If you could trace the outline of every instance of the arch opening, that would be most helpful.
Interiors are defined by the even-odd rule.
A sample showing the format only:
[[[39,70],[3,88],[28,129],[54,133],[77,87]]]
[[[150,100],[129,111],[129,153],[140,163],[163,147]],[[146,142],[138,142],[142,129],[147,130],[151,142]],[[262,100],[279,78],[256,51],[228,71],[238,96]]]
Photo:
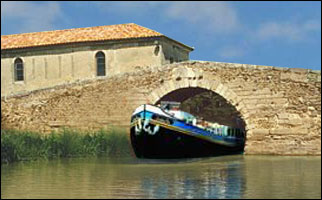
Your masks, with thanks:
[[[246,125],[240,113],[228,100],[213,91],[199,87],[187,87],[177,89],[166,94],[157,100],[153,106],[165,109],[170,113],[172,108],[163,106],[170,104],[176,105],[175,109],[193,116],[196,121],[190,120],[184,121],[185,125],[181,126],[180,124],[169,121],[165,127],[163,135],[151,139],[146,139],[140,144],[136,143],[135,136],[131,130],[131,141],[134,148],[138,148],[144,151],[143,156],[141,152],[135,152],[138,157],[161,158],[196,157],[215,156],[235,154],[240,154],[244,151],[246,136]],[[201,135],[197,136],[186,132],[182,128],[184,127]],[[189,125],[197,127],[195,130],[189,129]],[[150,128],[156,127],[158,123],[156,123]],[[132,124],[135,120],[132,115]],[[158,116],[152,114],[152,121],[154,120],[153,116]],[[197,130],[197,128],[203,129],[201,131]],[[176,126],[181,127],[176,130]],[[160,146],[160,141],[164,142]]]
[[[237,127],[241,127],[245,129],[246,125],[244,121],[240,112],[230,102],[220,95],[210,90],[198,87],[192,88],[181,88],[173,91],[165,95],[156,102],[155,105],[159,104],[163,101],[172,101],[180,103],[180,109],[186,112],[190,113],[194,115],[202,118],[208,121],[216,122],[220,124],[230,126]]]

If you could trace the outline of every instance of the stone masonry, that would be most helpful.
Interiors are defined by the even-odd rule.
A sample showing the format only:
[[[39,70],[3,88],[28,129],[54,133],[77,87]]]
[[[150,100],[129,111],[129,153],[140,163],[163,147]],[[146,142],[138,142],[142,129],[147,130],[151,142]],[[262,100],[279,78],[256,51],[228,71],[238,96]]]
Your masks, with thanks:
[[[100,79],[94,79],[35,91],[1,100],[1,127],[7,129],[32,130],[46,133],[64,127],[83,130],[94,130],[116,126],[129,128],[131,115],[135,108],[144,103],[154,104],[167,94],[182,88],[201,88],[212,91],[226,99],[240,114],[245,123],[247,132],[247,139],[245,149],[245,154],[306,155],[321,155],[321,72],[304,69],[282,68],[267,66],[197,61],[189,61],[156,67],[141,68],[135,72],[120,74]]]

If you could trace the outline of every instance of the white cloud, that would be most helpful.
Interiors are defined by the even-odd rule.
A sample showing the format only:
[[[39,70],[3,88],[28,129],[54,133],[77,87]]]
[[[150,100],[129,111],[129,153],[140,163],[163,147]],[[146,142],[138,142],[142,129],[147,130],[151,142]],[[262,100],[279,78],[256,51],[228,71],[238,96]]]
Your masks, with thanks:
[[[269,22],[261,24],[258,29],[255,33],[257,38],[261,40],[279,39],[283,39],[289,41],[302,41],[308,39],[310,33],[321,31],[321,21],[315,20],[308,20],[306,21],[301,23],[287,22]]]
[[[6,19],[6,23],[15,23],[16,27],[18,27],[14,31],[18,33],[27,32],[35,32],[42,31],[51,30],[55,29],[54,25],[56,20],[62,17],[62,12],[60,6],[58,2],[44,2],[10,1],[1,1],[1,18]]]
[[[176,20],[189,25],[195,28],[211,31],[213,33],[227,33],[231,32],[239,27],[240,23],[238,19],[237,12],[228,2],[220,2],[186,1],[188,2],[182,1],[149,1],[139,2],[135,1],[131,2],[125,1],[127,2],[96,2],[96,4],[100,9],[100,11],[109,13],[111,12],[122,15],[126,13],[128,15],[130,14],[136,17],[158,16],[159,19],[170,21]]]
[[[200,2],[202,1],[194,2],[179,2],[174,2],[170,3],[168,7],[165,11],[166,15],[170,18],[176,20],[180,20],[190,24],[209,29],[213,32],[219,33],[226,33],[231,32],[237,29],[241,25],[238,19],[237,12],[229,3],[225,2],[217,2],[219,1],[211,2]]]
[[[98,7],[99,11],[103,12],[116,14],[119,15],[124,15],[124,14],[133,16],[134,17],[141,16],[145,16],[149,13],[155,14],[159,13],[154,9],[160,10],[160,6],[166,5],[166,2],[154,1],[115,1],[101,1],[97,2],[93,3]]]
[[[152,17],[174,24],[181,24],[190,27],[191,30],[199,30],[203,38],[214,35],[228,37],[232,34],[239,37],[242,40],[252,41],[250,43],[274,39],[280,39],[283,41],[304,41],[308,39],[311,33],[315,33],[321,31],[321,20],[317,19],[303,19],[297,22],[291,17],[282,21],[259,22],[256,26],[241,20],[237,9],[233,3],[224,1],[145,1],[141,2],[135,1],[128,1],[124,2],[96,2],[96,5],[100,8],[100,11],[122,15],[126,14],[134,17],[145,18],[143,19]]]
[[[309,31],[321,31],[321,20],[312,20],[314,19],[306,21],[303,25],[304,30]]]

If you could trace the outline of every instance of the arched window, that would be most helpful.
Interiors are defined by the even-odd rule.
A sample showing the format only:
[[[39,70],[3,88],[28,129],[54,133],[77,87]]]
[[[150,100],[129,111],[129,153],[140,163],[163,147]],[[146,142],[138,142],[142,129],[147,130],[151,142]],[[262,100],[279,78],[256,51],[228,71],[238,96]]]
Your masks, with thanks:
[[[157,45],[154,50],[154,55],[157,56],[158,56],[158,55],[160,51],[160,47],[161,46]]]
[[[105,55],[104,53],[100,51],[101,52],[96,53],[96,57],[95,55],[96,60],[97,72],[97,76],[105,76],[106,74],[106,70]]]
[[[14,65],[14,77],[15,81],[24,81],[24,69],[23,62],[21,58],[17,58],[16,60],[15,58]]]

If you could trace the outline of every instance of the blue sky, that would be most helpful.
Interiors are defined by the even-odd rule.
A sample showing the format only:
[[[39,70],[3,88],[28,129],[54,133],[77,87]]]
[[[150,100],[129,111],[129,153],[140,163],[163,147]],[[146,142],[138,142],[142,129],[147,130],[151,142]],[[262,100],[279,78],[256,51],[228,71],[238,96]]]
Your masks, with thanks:
[[[199,1],[175,2],[148,1],[142,2],[125,1],[113,2],[109,1],[89,2],[83,1],[79,2],[75,1],[68,2],[40,1],[36,2],[28,1],[11,2],[1,1],[1,35],[62,29],[129,23],[134,23],[157,31],[172,38],[195,48],[189,59],[212,61],[262,65],[313,69],[321,70],[321,1],[283,2],[232,2],[228,1],[220,2]]]

